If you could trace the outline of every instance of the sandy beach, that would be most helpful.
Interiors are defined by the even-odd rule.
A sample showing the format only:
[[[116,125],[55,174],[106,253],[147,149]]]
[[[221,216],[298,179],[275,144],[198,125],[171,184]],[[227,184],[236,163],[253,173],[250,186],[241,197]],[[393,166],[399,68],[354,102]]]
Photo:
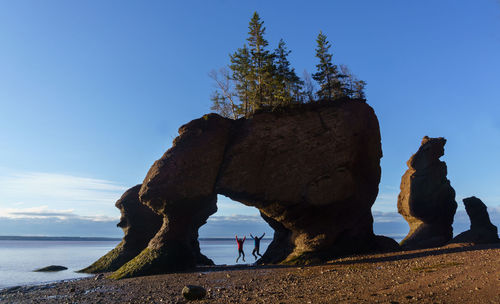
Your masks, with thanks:
[[[500,303],[500,244],[491,245],[471,246],[461,244],[440,248],[380,254],[354,256],[330,261],[326,264],[300,267],[278,266],[222,266],[203,268],[190,272],[159,275],[127,279],[117,281],[108,279],[101,275],[83,279],[37,286],[29,286],[10,288],[0,292],[0,303],[186,303],[181,294],[182,288],[188,284],[203,286],[207,291],[207,297],[197,303]]]

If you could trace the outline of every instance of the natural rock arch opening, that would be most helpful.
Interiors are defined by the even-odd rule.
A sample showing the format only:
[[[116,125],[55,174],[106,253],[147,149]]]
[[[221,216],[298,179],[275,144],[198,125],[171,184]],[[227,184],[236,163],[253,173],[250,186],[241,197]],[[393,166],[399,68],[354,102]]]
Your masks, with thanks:
[[[246,240],[244,244],[244,250],[246,259],[246,263],[254,263],[255,259],[252,253],[254,246],[254,241],[250,236],[250,234],[261,237],[264,232],[266,237],[261,241],[260,250],[260,254],[263,255],[272,239],[274,234],[273,228],[262,218],[258,209],[233,200],[222,195],[217,195],[217,212],[212,215],[207,219],[207,223],[200,227],[198,231],[200,247],[201,253],[213,261],[216,265],[227,264],[234,264],[237,256],[238,256],[235,235],[242,239],[246,235]],[[239,263],[244,263],[241,259]]]
[[[181,127],[172,147],[152,166],[145,178],[138,194],[140,202],[162,217],[161,227],[142,252],[113,273],[112,279],[185,270],[201,264],[212,264],[210,260],[201,253],[198,240],[198,230],[216,210],[217,193],[247,205],[258,208],[263,218],[275,231],[272,242],[262,259],[263,263],[307,264],[324,261],[340,255],[373,251],[392,250],[399,248],[394,240],[374,235],[371,208],[377,195],[380,178],[380,159],[382,155],[378,122],[373,109],[362,101],[346,99],[336,101],[299,105],[274,112],[260,112],[247,119],[231,120],[215,114],[208,114]]]

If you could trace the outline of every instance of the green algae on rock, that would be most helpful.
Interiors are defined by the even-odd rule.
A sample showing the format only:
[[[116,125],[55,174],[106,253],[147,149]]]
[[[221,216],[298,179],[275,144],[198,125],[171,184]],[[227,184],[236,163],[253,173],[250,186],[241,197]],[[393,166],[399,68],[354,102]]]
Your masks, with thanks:
[[[115,205],[120,210],[121,214],[120,222],[116,225],[124,230],[124,236],[121,242],[113,249],[91,265],[78,272],[91,273],[108,272],[116,270],[139,254],[147,245],[149,241],[157,232],[161,226],[162,221],[162,217],[154,212],[149,208],[141,203],[138,196],[141,185],[136,185],[125,192]]]

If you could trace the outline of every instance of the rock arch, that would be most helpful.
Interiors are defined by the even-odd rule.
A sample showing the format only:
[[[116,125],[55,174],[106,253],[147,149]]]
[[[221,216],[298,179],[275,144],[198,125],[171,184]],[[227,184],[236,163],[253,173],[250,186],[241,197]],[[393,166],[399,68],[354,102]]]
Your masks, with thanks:
[[[337,101],[300,105],[279,111],[258,113],[247,119],[231,120],[210,113],[181,127],[172,147],[151,167],[139,192],[139,200],[164,218],[162,227],[142,252],[115,272],[111,277],[120,278],[182,270],[195,266],[201,260],[198,239],[198,230],[216,210],[216,195],[221,194],[249,206],[257,207],[266,221],[275,229],[274,238],[261,262],[272,263],[305,264],[323,261],[333,257],[346,254],[397,248],[397,243],[391,239],[374,236],[371,209],[377,195],[380,178],[380,159],[382,155],[378,122],[372,108],[363,102],[352,100]]]
[[[115,206],[121,211],[121,217],[117,227],[123,228],[124,236],[121,242],[112,250],[91,265],[78,272],[92,273],[109,272],[116,270],[135,257],[146,248],[149,242],[158,231],[162,223],[162,217],[143,204],[139,200],[139,191],[142,185],[140,184],[127,190],[116,203]]]

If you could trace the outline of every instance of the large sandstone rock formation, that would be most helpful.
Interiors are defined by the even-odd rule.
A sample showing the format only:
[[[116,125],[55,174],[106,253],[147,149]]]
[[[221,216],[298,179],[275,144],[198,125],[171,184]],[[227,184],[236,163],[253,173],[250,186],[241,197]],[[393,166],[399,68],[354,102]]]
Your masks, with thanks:
[[[410,231],[400,244],[404,249],[411,249],[435,247],[443,245],[450,241],[453,236],[452,224],[457,205],[455,198],[455,192],[447,178],[447,168],[445,162],[438,160],[444,153],[444,146],[447,141],[443,138],[430,138],[425,135],[419,149],[407,162],[408,169],[403,176],[400,187],[401,191],[398,197],[398,211],[405,219],[409,223]]]
[[[373,235],[371,207],[377,195],[380,178],[380,159],[382,155],[378,122],[372,108],[360,101],[345,100],[336,102],[301,105],[278,112],[260,112],[247,119],[231,120],[210,113],[181,127],[172,147],[150,169],[140,190],[140,200],[163,216],[163,225],[145,250],[114,273],[111,277],[118,278],[181,270],[206,262],[200,251],[198,240],[198,229],[216,209],[216,194],[222,194],[245,205],[257,207],[266,221],[275,229],[274,239],[261,261],[269,263],[307,263],[325,260],[343,254],[399,248],[393,240]]]
[[[496,226],[491,223],[486,206],[481,200],[473,196],[468,198],[462,199],[471,222],[470,229],[457,235],[452,241],[452,243],[473,243],[478,244],[491,243],[495,243],[499,242],[498,231]]]
[[[159,230],[162,223],[162,217],[154,212],[148,207],[142,204],[139,200],[139,192],[141,185],[139,184],[126,191],[116,203],[115,206],[121,211],[121,217],[117,226],[123,229],[124,236],[121,242],[112,250],[88,267],[81,270],[81,272],[91,273],[108,272],[116,270],[139,254],[143,250],[147,247],[148,243]]]

